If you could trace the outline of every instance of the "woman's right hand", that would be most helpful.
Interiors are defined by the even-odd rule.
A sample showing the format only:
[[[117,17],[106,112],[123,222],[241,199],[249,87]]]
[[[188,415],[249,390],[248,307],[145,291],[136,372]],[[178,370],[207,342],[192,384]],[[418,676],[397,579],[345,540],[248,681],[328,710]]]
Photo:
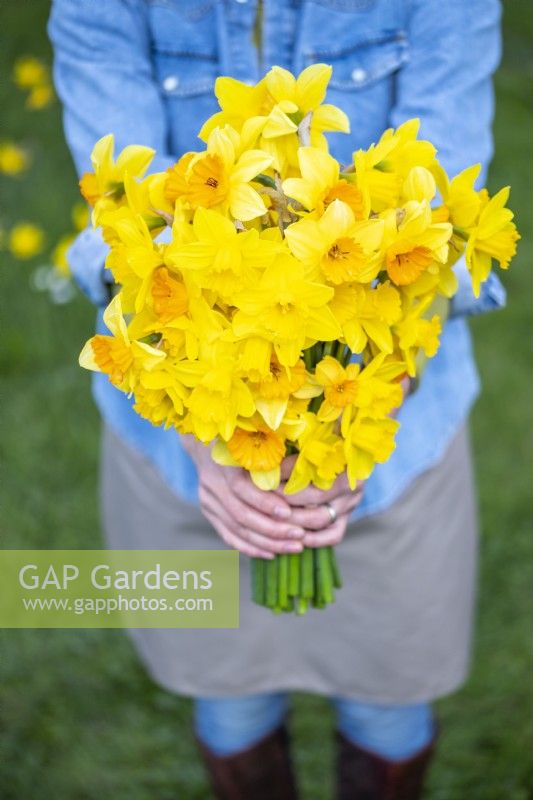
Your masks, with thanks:
[[[301,526],[291,523],[292,511],[290,504],[276,493],[263,491],[254,485],[246,470],[216,464],[211,457],[210,448],[202,444],[192,436],[181,436],[183,445],[196,464],[199,480],[199,499],[202,512],[226,544],[250,556],[272,559],[276,553],[297,553],[302,551],[305,532]]]

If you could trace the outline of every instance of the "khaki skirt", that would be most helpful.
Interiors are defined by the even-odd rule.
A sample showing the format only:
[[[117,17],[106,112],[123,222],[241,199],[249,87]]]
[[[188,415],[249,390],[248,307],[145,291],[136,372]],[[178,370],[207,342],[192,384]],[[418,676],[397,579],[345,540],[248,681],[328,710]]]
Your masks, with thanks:
[[[252,603],[250,596],[249,558],[241,556],[241,628],[233,630],[138,629],[128,631],[147,670],[160,685],[176,693],[193,696],[231,696],[291,690],[354,698],[377,703],[408,703],[431,701],[456,689],[465,679],[468,669],[475,590],[477,527],[468,432],[463,428],[454,438],[440,464],[419,477],[390,509],[352,523],[337,550],[344,583],[333,605],[324,610],[310,610],[305,616],[277,615]],[[101,482],[102,523],[108,547],[115,549],[216,549],[225,547],[198,508],[178,498],[164,482],[152,464],[106,428],[103,436]]]

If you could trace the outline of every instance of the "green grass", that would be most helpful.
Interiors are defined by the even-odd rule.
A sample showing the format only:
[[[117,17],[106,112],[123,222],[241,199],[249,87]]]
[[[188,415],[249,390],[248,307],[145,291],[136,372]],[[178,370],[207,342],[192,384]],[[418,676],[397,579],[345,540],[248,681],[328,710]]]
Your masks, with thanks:
[[[475,320],[472,325],[485,389],[472,418],[483,528],[479,614],[473,674],[465,690],[438,704],[443,734],[427,797],[431,800],[527,800],[533,799],[533,634],[533,547],[531,504],[533,449],[530,367],[533,359],[533,338],[530,334],[533,248],[533,221],[528,213],[533,172],[528,163],[533,135],[533,25],[527,0],[508,2],[505,24],[506,57],[497,78],[496,156],[491,175],[491,185],[513,184],[512,202],[523,235],[519,256],[506,280],[510,300],[506,312]],[[113,631],[3,631],[0,645],[0,796],[5,800],[165,800],[206,798],[207,788],[190,733],[190,703],[163,692],[146,677],[123,633]],[[88,377],[77,367],[77,354],[92,324],[93,311],[80,296],[67,306],[56,306],[30,289],[30,275],[37,263],[19,264],[0,254],[3,306],[0,352],[2,418],[2,505],[2,547],[97,547],[101,543],[95,499],[99,422],[90,398]],[[21,94],[6,80],[0,84],[1,136],[21,140],[33,151],[35,166],[23,180],[0,180],[0,225],[7,226],[23,217],[43,224],[51,243],[69,227],[68,210],[77,197],[74,173],[61,136],[59,106],[42,112],[25,112]],[[306,800],[325,800],[330,787],[331,716],[323,699],[297,696],[295,723],[298,768],[302,774]],[[35,0],[31,4],[3,3],[0,12],[0,73],[7,76],[17,55],[32,53],[51,60],[44,29],[48,2]]]

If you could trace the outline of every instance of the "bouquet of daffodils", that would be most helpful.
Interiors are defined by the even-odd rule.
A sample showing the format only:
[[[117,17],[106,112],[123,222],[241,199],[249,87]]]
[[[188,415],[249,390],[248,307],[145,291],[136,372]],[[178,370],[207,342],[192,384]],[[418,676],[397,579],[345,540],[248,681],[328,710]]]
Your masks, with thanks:
[[[296,76],[276,66],[254,87],[221,76],[214,87],[221,110],[207,121],[198,135],[204,144],[198,152],[187,152],[168,171],[144,176],[155,152],[148,147],[127,146],[114,161],[112,134],[98,141],[91,156],[94,172],[83,175],[80,187],[110,248],[106,263],[118,288],[103,316],[110,335],[96,335],[86,343],[79,360],[84,367],[106,373],[114,386],[134,399],[134,410],[155,425],[171,426],[211,446],[214,461],[246,469],[257,486],[266,491],[279,487],[281,462],[289,453],[297,456],[283,491],[294,494],[311,484],[327,490],[345,470],[352,488],[392,455],[398,423],[392,412],[401,404],[403,376],[415,377],[420,359],[436,355],[441,327],[438,298],[451,298],[458,288],[453,266],[464,252],[476,296],[495,262],[507,269],[519,237],[507,206],[508,187],[493,196],[474,188],[480,166],[472,166],[450,180],[429,141],[417,140],[418,119],[386,131],[377,144],[354,153],[351,164],[341,165],[328,153],[327,131],[350,132],[344,111],[323,102],[332,68],[317,63]],[[275,610],[305,612],[308,606],[323,607],[333,601],[340,577],[332,548],[305,549],[301,554],[279,555],[273,560],[253,559],[254,600]]]

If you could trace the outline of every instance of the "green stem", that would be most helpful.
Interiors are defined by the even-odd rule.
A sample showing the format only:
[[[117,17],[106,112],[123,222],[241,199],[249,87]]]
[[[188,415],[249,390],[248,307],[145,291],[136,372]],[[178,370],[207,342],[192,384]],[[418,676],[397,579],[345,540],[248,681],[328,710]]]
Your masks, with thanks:
[[[289,556],[286,554],[282,554],[278,556],[278,596],[279,606],[284,610],[288,604],[288,589],[289,567]]]
[[[298,615],[302,615],[306,613],[309,605],[308,600],[304,598],[300,597],[296,599],[296,611]]]
[[[265,559],[257,558],[253,558],[251,565],[252,591],[254,601],[260,605],[265,605],[265,571],[266,563]]]
[[[301,567],[300,596],[307,600],[312,600],[314,593],[314,567],[313,548],[304,548],[301,557]]]
[[[333,577],[333,584],[335,588],[340,589],[342,586],[342,579],[338,565],[335,550],[333,547],[329,547],[329,556],[331,568],[331,572]]]
[[[278,555],[275,558],[266,562],[266,605],[271,608],[275,608],[277,606],[278,592]]]
[[[297,597],[299,592],[301,559],[301,555],[297,553],[289,555],[289,569],[288,590],[288,594],[293,597]]]
[[[317,550],[318,571],[320,588],[319,594],[321,600],[328,604],[333,602],[333,577],[331,569],[330,548],[324,547]]]

